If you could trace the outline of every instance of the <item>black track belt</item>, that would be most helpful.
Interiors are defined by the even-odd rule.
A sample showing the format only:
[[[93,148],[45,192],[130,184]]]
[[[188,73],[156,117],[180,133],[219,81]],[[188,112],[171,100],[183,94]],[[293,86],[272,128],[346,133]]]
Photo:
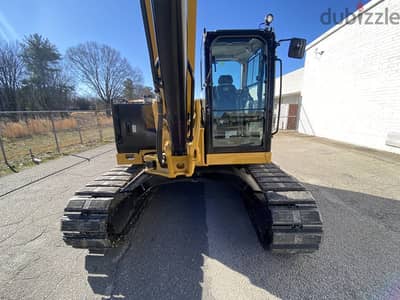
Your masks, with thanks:
[[[131,224],[137,220],[146,204],[146,184],[139,186],[135,189],[128,192],[122,192],[122,189],[129,183],[142,171],[143,167],[117,167],[106,173],[88,184],[83,188],[76,192],[74,197],[70,199],[61,220],[61,230],[63,233],[63,238],[66,244],[76,248],[86,248],[94,250],[111,247],[115,246],[127,232]],[[144,174],[137,177],[148,175]]]
[[[286,254],[314,252],[319,249],[323,233],[321,217],[314,198],[310,192],[299,182],[294,178],[288,175],[274,164],[268,164],[266,165],[260,165],[248,166],[247,170],[252,176],[260,188],[262,192],[252,191],[249,187],[246,193],[246,202],[250,215],[258,236],[264,247],[271,249],[272,252]]]

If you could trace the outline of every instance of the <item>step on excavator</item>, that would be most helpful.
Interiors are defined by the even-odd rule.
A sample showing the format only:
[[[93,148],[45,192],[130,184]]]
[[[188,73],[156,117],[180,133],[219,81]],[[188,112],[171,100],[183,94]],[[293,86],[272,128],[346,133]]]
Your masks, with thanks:
[[[271,26],[274,16],[268,15],[258,29],[204,31],[201,59],[201,85],[206,99],[194,100],[195,86],[194,70],[195,60],[196,0],[140,0],[156,97],[153,101],[114,103],[112,108],[117,152],[117,167],[105,173],[76,192],[67,205],[61,221],[61,229],[65,243],[76,248],[87,248],[93,251],[120,245],[141,214],[151,194],[158,186],[201,177],[219,178],[234,184],[241,192],[249,215],[262,246],[274,253],[292,254],[313,252],[319,249],[323,233],[321,217],[315,200],[310,192],[295,178],[289,175],[271,161],[271,139],[278,132],[281,98],[274,104],[275,70],[279,64],[280,76],[280,95],[282,91],[282,61],[276,57],[276,49],[283,42],[290,42],[288,57],[304,58],[306,40],[297,38],[278,41]],[[274,115],[275,105],[278,112]]]

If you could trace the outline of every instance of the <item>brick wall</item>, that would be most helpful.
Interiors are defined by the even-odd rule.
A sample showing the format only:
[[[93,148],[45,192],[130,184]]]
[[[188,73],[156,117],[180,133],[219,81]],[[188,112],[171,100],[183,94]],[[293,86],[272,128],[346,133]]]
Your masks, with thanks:
[[[305,67],[302,104],[299,123],[299,131],[303,133],[320,136],[349,143],[392,152],[400,153],[400,148],[386,145],[386,139],[390,133],[400,133],[400,25],[368,25],[364,23],[367,13],[375,15],[370,20],[377,20],[377,13],[400,13],[400,0],[373,0],[365,6],[364,13],[359,13],[358,18],[364,18],[361,25],[357,18],[355,24],[340,24],[336,26],[308,46]]]

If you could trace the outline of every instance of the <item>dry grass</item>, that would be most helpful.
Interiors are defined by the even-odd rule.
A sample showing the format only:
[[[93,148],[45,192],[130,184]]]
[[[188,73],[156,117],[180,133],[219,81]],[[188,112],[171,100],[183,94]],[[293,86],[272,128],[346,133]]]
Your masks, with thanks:
[[[51,120],[46,118],[39,119],[28,119],[27,121],[9,122],[0,122],[0,127],[2,136],[8,138],[19,138],[31,136],[38,134],[46,134],[52,131],[52,127]],[[78,128],[78,122],[81,128],[89,128],[96,125],[97,121],[92,113],[74,113],[72,117],[54,120],[54,125],[57,131],[74,130]],[[112,118],[104,115],[99,114],[97,118],[98,124],[102,127],[108,127],[112,126],[113,122]]]
[[[54,125],[56,131],[61,153],[57,152],[54,134],[51,120],[49,115],[35,115],[25,120],[13,121],[4,117],[0,122],[1,137],[3,142],[8,161],[18,170],[32,166],[30,151],[37,157],[44,161],[58,157],[63,154],[75,153],[106,143],[114,142],[113,118],[101,112],[96,114],[93,112],[74,112],[67,115],[53,115]],[[10,171],[5,164],[0,163],[0,176],[9,173]],[[0,160],[5,160],[0,153]]]
[[[64,119],[56,120],[54,121],[56,130],[65,130],[76,129],[77,127],[77,120],[73,118],[68,118]]]
[[[21,137],[29,135],[29,131],[26,125],[25,127],[24,124],[20,122],[12,122],[10,123],[2,123],[1,126],[1,131],[3,136],[6,137],[10,138]]]
[[[110,117],[100,115],[99,117],[98,115],[98,121],[100,126],[106,127],[114,125],[113,124],[113,119]]]
[[[25,132],[27,133],[22,136],[13,136],[14,138],[37,134],[42,134],[51,130],[51,124],[49,120],[47,119],[30,119],[26,121],[28,122],[19,122],[22,126],[25,125]],[[7,132],[7,127],[6,128],[5,133]],[[8,137],[6,134],[4,136]],[[6,127],[7,125],[7,123],[6,122]],[[11,134],[13,133],[12,131]]]
[[[60,155],[72,153],[78,153],[83,151],[106,143],[110,143],[114,141],[114,132],[112,127],[107,127],[102,129],[103,141],[100,141],[99,130],[93,127],[91,128],[86,128],[81,131],[83,142],[83,144],[80,143],[79,133],[74,130],[67,130],[61,131],[57,134],[62,154],[57,153],[54,137],[52,133],[35,135],[17,138],[4,138],[3,141],[8,160],[17,170],[21,170],[25,168],[34,166],[31,160],[29,149],[34,155],[44,161],[60,157]],[[0,165],[0,176],[1,176],[11,173],[7,166],[2,162]],[[2,156],[0,153],[0,160],[4,161]]]

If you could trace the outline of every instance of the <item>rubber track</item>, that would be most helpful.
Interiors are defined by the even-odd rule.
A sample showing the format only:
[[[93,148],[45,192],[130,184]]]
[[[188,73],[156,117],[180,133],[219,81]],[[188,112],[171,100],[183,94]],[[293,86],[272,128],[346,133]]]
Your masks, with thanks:
[[[287,174],[274,164],[269,164],[265,165],[257,165],[249,166],[247,170],[255,180],[261,189],[262,193],[253,192],[253,196],[248,199],[248,207],[251,218],[261,242],[265,248],[269,248],[272,252],[285,254],[304,253],[309,253],[318,250],[322,239],[323,230],[321,217],[315,200],[310,192],[297,180]]]
[[[76,248],[85,248],[96,250],[116,246],[119,241],[127,231],[128,226],[136,221],[143,209],[146,203],[146,197],[136,193],[133,200],[131,193],[122,193],[121,190],[134,178],[138,175],[143,168],[141,167],[117,167],[97,178],[75,193],[74,197],[70,199],[64,211],[64,215],[61,220],[61,230],[63,233],[63,239],[66,244]],[[124,210],[124,206],[128,205],[128,213],[118,218],[119,225],[115,227],[113,216],[118,213],[118,210]]]

